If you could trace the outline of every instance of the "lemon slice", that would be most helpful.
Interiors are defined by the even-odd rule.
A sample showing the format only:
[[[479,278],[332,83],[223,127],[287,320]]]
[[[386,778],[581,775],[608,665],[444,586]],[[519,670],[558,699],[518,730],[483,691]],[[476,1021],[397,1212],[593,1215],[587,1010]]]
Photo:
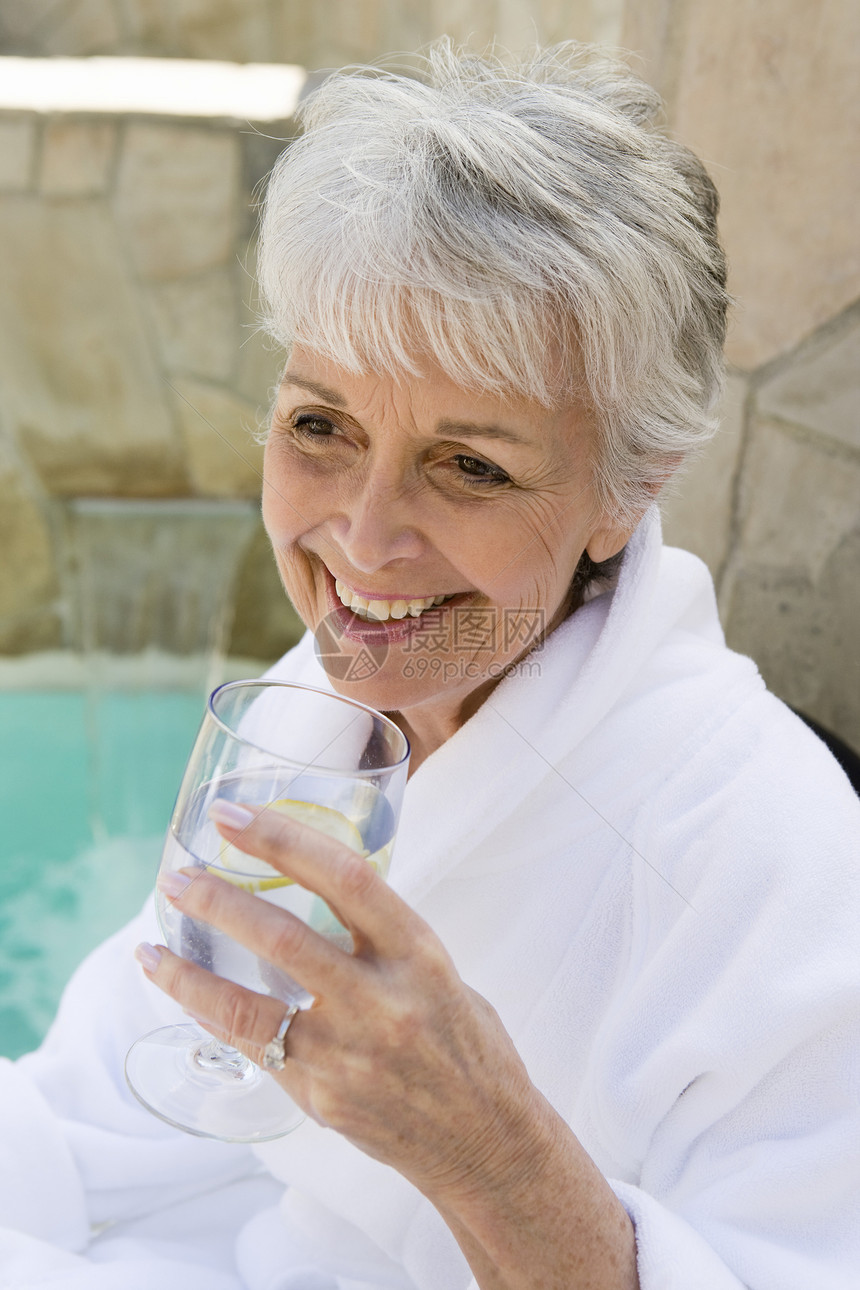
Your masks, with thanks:
[[[359,830],[345,815],[335,809],[313,803],[289,799],[282,799],[267,804],[265,809],[277,811],[332,838],[362,855],[367,856]],[[283,874],[264,861],[225,842],[222,846],[218,862],[219,875],[244,890],[255,893],[293,884],[295,880]]]

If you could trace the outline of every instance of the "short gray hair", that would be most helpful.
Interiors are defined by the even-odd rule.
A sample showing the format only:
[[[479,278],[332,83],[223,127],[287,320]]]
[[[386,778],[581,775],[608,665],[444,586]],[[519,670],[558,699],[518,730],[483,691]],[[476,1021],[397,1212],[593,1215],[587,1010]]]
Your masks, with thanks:
[[[421,78],[360,67],[331,75],[300,109],[303,133],[281,156],[271,176],[263,210],[259,270],[265,329],[286,348],[298,342],[353,372],[420,373],[421,355],[429,355],[456,384],[482,392],[518,393],[552,407],[573,396],[586,399],[597,415],[600,447],[596,473],[600,502],[619,518],[635,517],[675,464],[712,435],[721,383],[726,312],[725,261],[716,236],[717,193],[700,160],[661,131],[659,96],[625,67],[573,42],[542,50],[514,64],[458,51],[446,39],[429,48]]]

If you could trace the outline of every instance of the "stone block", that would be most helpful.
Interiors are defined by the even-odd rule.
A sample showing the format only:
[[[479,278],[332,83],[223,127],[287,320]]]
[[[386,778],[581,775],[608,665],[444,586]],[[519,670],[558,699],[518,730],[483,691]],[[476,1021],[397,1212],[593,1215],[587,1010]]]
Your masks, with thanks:
[[[814,581],[801,570],[768,567],[751,562],[738,571],[726,625],[729,646],[754,658],[770,688],[793,707],[803,711],[860,752],[860,616],[860,525],[835,545]]]
[[[172,382],[176,408],[185,446],[188,473],[193,491],[200,496],[219,497],[258,498],[261,492],[263,449],[253,438],[258,428],[257,411],[251,404],[241,401],[225,389],[188,378],[178,378]]]
[[[36,133],[36,121],[31,117],[2,114],[0,118],[0,192],[20,192],[30,188],[33,176]]]
[[[126,271],[123,250],[106,209],[94,199],[52,205],[40,199],[20,197],[0,203],[0,244],[8,250],[0,259],[0,386],[7,422],[49,491],[61,495],[114,493],[150,495],[183,491],[184,478],[165,391]]]
[[[325,35],[337,57],[334,66],[352,62],[364,62],[378,54],[385,46],[381,28],[381,6],[373,0],[336,0],[327,10],[317,7],[317,35]],[[462,6],[455,6],[459,11],[452,17],[448,0],[436,0],[432,7],[435,29],[444,30],[446,24],[453,22],[452,34],[457,39],[462,22]],[[481,0],[473,0],[471,7],[478,11],[473,25],[480,26],[481,11],[485,6]],[[440,9],[449,11],[440,13]]]
[[[0,547],[4,554],[0,564],[0,621],[22,617],[48,605],[57,594],[58,588],[50,530],[39,499],[35,496],[7,440],[0,439]]]
[[[50,606],[26,612],[8,619],[0,619],[0,655],[9,656],[29,655],[41,651],[60,649],[64,644],[64,626],[62,617],[58,609]]]
[[[232,656],[274,662],[304,635],[304,625],[289,600],[280,581],[269,541],[261,522],[256,538],[252,541],[238,574],[235,586],[233,625],[228,653]]]
[[[235,132],[173,125],[134,122],[127,129],[118,172],[115,209],[125,231],[137,271],[146,279],[162,281],[199,273],[227,262],[234,250],[239,200],[239,144]]]
[[[736,475],[742,447],[745,405],[748,387],[747,381],[738,375],[730,375],[727,381],[721,412],[721,425],[717,434],[685,470],[677,485],[670,483],[662,504],[664,538],[667,543],[689,550],[704,560],[716,580],[719,576],[729,551]]]
[[[796,432],[760,416],[751,417],[749,443],[741,486],[741,518],[739,552],[742,565],[753,564],[792,572],[816,583],[837,547],[860,523],[860,460],[840,451],[828,451],[817,442],[805,440],[802,430]]]
[[[61,11],[67,7],[68,0],[26,0],[26,3],[8,3],[0,5],[0,47],[5,55],[32,55],[42,53],[43,33],[55,24]]]
[[[273,396],[285,363],[284,349],[262,331],[259,322],[260,312],[255,279],[256,265],[253,246],[248,248],[242,272],[239,323],[239,347],[236,374],[236,387],[241,394],[259,408],[261,417],[267,419]]]
[[[127,5],[129,33],[136,47],[162,55],[243,62],[256,61],[277,61],[271,47],[267,0],[135,0]]]
[[[37,49],[30,51],[48,55],[80,56],[116,53],[122,37],[113,0],[71,0],[71,2],[57,7],[49,22],[42,24],[30,39],[36,42]]]
[[[273,57],[287,61],[295,61],[312,70],[333,65],[318,57],[314,18],[317,7],[307,4],[305,0],[278,0],[271,10],[271,36]]]
[[[183,371],[222,382],[229,381],[236,364],[241,338],[238,321],[234,274],[225,268],[175,282],[155,284],[145,290],[151,309],[163,364],[171,372]]]
[[[241,62],[270,61],[272,57],[269,41],[270,31],[266,0],[172,0],[177,22],[181,29],[184,44],[189,57],[203,59],[224,59]]]
[[[677,0],[636,0],[636,3],[623,3],[619,45],[634,56],[631,62],[632,68],[657,90],[664,100],[671,116],[680,60],[683,51],[688,4],[679,4]]]
[[[600,0],[595,4],[590,4],[590,35],[587,39],[615,50],[622,47],[622,33],[625,11],[627,7],[623,0]],[[563,0],[558,0],[550,6],[554,21],[548,27],[547,40],[558,41],[568,38],[568,28],[565,18],[566,5]],[[546,0],[543,7],[547,7]]]
[[[860,314],[853,310],[851,315],[841,326],[829,328],[794,355],[758,388],[756,403],[762,411],[817,431],[856,449],[860,449]]]
[[[856,92],[860,60],[860,8],[854,0],[823,0],[811,8],[807,0],[721,0],[688,0],[681,19],[683,26],[671,120],[673,132],[706,160],[722,194],[721,228],[731,268],[730,288],[738,300],[727,351],[732,364],[749,371],[791,348],[860,296],[860,241],[857,237],[857,211],[860,206],[860,167],[851,163],[860,131],[860,96]]]
[[[495,5],[483,5],[480,24],[470,22],[472,8],[460,5],[460,27],[463,39],[478,34],[480,43],[496,37],[503,47],[524,51],[536,42],[547,43],[568,39],[590,42],[609,40],[617,44],[619,36],[618,5],[606,0],[536,0],[526,4],[519,0],[496,0]]]
[[[237,390],[259,410],[259,418],[264,421],[268,420],[269,413],[285,362],[285,351],[262,331],[249,310],[242,326],[236,381]]]
[[[50,118],[44,128],[41,164],[40,188],[47,196],[76,196],[102,193],[108,188],[116,138],[116,127],[111,121],[79,120],[63,117]]]

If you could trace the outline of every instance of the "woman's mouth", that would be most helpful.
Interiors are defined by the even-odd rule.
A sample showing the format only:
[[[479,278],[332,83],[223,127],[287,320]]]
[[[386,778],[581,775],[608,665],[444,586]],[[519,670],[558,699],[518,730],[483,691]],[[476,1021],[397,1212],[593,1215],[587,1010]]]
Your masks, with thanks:
[[[385,643],[388,647],[400,644],[413,635],[422,632],[431,622],[435,631],[440,630],[441,625],[435,618],[444,613],[447,617],[458,605],[471,603],[475,592],[441,593],[434,595],[408,597],[404,594],[384,598],[380,595],[362,595],[337,578],[324,565],[329,604],[340,635],[366,645]]]
[[[382,623],[394,620],[401,620],[407,617],[417,618],[426,610],[443,604],[455,596],[442,594],[434,596],[414,598],[369,599],[360,595],[338,579],[335,579],[335,591],[341,603],[364,621]]]

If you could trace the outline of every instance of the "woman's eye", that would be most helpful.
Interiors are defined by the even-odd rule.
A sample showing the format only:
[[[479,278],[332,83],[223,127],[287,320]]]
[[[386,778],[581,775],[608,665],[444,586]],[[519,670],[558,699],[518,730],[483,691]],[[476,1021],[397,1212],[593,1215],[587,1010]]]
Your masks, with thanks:
[[[293,423],[296,430],[305,437],[310,439],[328,437],[336,431],[332,423],[323,417],[310,414],[305,414],[295,418]]]
[[[499,468],[476,457],[465,454],[457,454],[454,459],[464,479],[471,484],[504,484],[510,482],[510,477]]]

